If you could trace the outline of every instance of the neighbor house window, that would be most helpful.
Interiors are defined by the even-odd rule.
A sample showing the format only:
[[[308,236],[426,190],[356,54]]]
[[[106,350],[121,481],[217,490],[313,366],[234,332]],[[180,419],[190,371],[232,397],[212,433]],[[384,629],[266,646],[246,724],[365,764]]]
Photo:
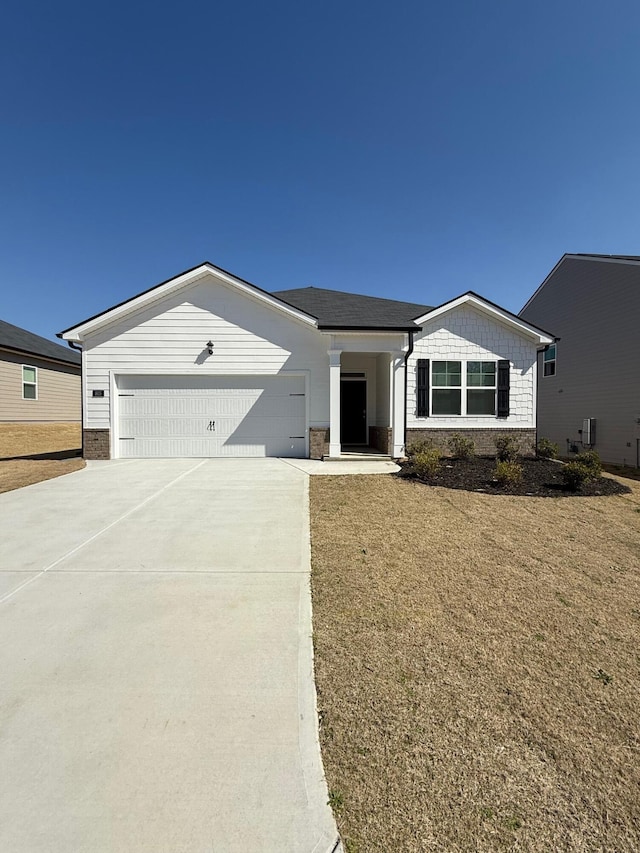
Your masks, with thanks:
[[[23,399],[28,400],[37,400],[37,368],[29,366],[22,366]]]
[[[461,415],[462,394],[461,390],[462,380],[461,361],[432,361],[432,414],[437,415]]]
[[[554,376],[556,373],[556,345],[552,344],[543,351],[543,376]]]
[[[467,415],[496,415],[496,363],[492,361],[468,361],[466,370],[467,390],[466,394],[467,406]]]

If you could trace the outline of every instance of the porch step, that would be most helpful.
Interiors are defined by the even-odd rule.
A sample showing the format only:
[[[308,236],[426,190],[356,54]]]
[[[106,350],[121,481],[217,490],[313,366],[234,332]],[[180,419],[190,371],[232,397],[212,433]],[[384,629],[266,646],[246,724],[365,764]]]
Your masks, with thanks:
[[[389,462],[393,461],[391,456],[382,454],[367,453],[347,452],[337,456],[324,456],[322,461],[337,461],[346,462],[350,461],[354,462],[375,461]]]

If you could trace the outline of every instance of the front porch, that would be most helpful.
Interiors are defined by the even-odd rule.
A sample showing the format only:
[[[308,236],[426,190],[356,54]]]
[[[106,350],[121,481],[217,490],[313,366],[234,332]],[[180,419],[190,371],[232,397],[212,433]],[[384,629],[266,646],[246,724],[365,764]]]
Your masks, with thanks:
[[[329,425],[325,427],[310,427],[310,458],[315,459],[358,459],[375,457],[381,460],[402,457],[404,452],[405,412],[405,336],[396,335],[353,335],[332,336],[332,347],[328,350],[329,362]]]

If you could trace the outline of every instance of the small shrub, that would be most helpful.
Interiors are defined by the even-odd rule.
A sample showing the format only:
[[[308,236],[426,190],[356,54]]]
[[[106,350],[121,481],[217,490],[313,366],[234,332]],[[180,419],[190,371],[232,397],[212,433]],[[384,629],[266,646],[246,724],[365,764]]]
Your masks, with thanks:
[[[430,447],[417,454],[411,459],[415,473],[421,478],[428,479],[432,478],[437,472],[440,466],[440,453],[438,449],[434,447]]]
[[[559,445],[543,437],[539,439],[536,452],[538,457],[545,459],[556,459],[559,454]]]
[[[433,447],[433,441],[430,439],[417,439],[406,447],[406,454],[409,459],[413,460],[416,455],[430,451]]]
[[[585,483],[589,480],[594,478],[592,474],[586,466],[577,461],[573,461],[563,465],[561,476],[566,489],[575,492]]]
[[[453,456],[458,459],[467,460],[472,458],[475,454],[475,443],[471,438],[467,438],[459,433],[455,433],[449,437],[447,444]]]
[[[501,460],[497,462],[494,472],[494,477],[501,486],[512,486],[519,485],[522,481],[523,473],[523,469],[521,465],[514,461],[506,460]]]
[[[597,479],[602,474],[602,464],[599,455],[596,451],[592,450],[590,451],[586,451],[579,454],[575,461],[588,469],[591,473],[593,479]]]
[[[520,449],[520,441],[513,436],[508,434],[503,434],[496,437],[494,441],[496,449],[496,456],[499,461],[508,462],[513,462],[517,459]]]

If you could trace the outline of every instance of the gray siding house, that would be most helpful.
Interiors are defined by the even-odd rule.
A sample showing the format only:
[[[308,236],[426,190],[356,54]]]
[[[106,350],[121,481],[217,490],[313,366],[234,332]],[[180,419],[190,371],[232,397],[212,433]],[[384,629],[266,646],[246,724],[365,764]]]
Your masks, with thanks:
[[[538,386],[538,437],[546,437],[559,444],[563,455],[589,448],[596,449],[605,462],[640,467],[640,382],[638,375],[640,360],[640,256],[565,254],[523,308],[519,315],[527,322],[553,330],[560,340],[539,355]]]
[[[0,422],[79,422],[81,418],[81,354],[4,321],[0,321]]]

